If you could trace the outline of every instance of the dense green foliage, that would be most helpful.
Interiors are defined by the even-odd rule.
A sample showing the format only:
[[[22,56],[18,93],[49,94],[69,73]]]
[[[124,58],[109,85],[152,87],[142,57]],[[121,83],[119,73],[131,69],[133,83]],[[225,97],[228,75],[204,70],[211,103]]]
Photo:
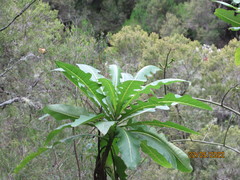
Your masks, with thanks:
[[[161,37],[169,36],[177,33],[182,34],[192,39],[202,41],[200,42],[210,44],[213,43],[222,43],[221,34],[223,34],[224,27],[225,25],[214,16],[213,13],[214,4],[210,0],[206,0],[198,1],[193,0],[182,2],[171,0],[154,0],[148,1],[140,0],[136,5],[132,13],[130,20],[126,24],[139,24],[145,30],[149,32],[154,32],[159,33]]]
[[[55,129],[66,123],[72,123],[73,120],[64,120],[54,121],[49,117],[42,117],[45,113],[41,110],[48,104],[60,103],[75,106],[85,107],[86,112],[92,112],[91,103],[71,84],[67,82],[66,78],[51,70],[56,68],[55,61],[60,61],[72,64],[88,64],[101,70],[101,74],[108,78],[108,65],[117,64],[125,72],[134,74],[145,66],[151,64],[163,70],[148,79],[152,81],[168,78],[175,78],[184,79],[192,83],[171,84],[160,89],[152,89],[156,96],[163,97],[166,91],[181,95],[188,94],[194,97],[203,98],[221,103],[224,95],[229,91],[224,100],[223,104],[239,111],[240,103],[240,94],[237,85],[240,81],[240,68],[234,64],[235,50],[240,47],[238,39],[238,32],[231,32],[227,30],[227,24],[213,16],[215,8],[220,7],[226,9],[226,6],[218,5],[209,1],[150,1],[156,8],[147,5],[142,1],[116,1],[122,6],[103,0],[99,2],[100,10],[91,6],[94,1],[82,1],[84,6],[81,10],[74,0],[42,0],[50,4],[37,1],[8,28],[0,33],[0,104],[17,97],[18,101],[0,107],[0,179],[78,179],[77,168],[74,152],[73,141],[75,142],[79,157],[82,179],[92,179],[95,165],[95,157],[98,147],[95,139],[86,134],[94,135],[91,127],[78,126],[73,133],[72,128]],[[186,139],[190,137],[188,133],[165,128],[169,121],[193,129],[201,134],[197,136],[191,134],[191,138],[221,143],[229,126],[226,144],[239,150],[239,117],[235,117],[228,123],[233,113],[220,107],[212,106],[214,111],[203,111],[196,108],[175,105],[167,111],[159,111],[138,116],[136,122],[148,121],[153,119],[163,123],[164,127],[156,127],[157,132],[163,133],[169,141],[186,153],[190,151],[225,151],[225,159],[190,159],[193,172],[188,174],[172,169],[162,167],[153,162],[142,153],[140,165],[135,171],[125,171],[130,179],[169,179],[173,177],[177,179],[233,179],[240,176],[238,154],[229,149],[189,142],[172,142],[177,139]],[[2,1],[0,8],[0,27],[4,27],[29,1],[6,1]],[[53,141],[60,139],[59,143],[50,150],[35,158],[17,174],[12,173],[14,169],[31,151],[40,153],[47,149],[41,148],[47,141],[51,146]],[[142,95],[141,100],[148,99],[152,95]],[[164,4],[165,9],[159,8],[158,2]],[[75,138],[66,138],[79,134],[83,135]],[[52,135],[48,136],[52,130],[56,130]],[[142,143],[141,148],[145,147],[147,143]],[[122,162],[119,158],[115,157],[117,162]],[[107,30],[112,32],[106,36]],[[120,27],[124,24],[130,26]]]
[[[187,37],[193,40],[198,40],[202,43],[209,44],[214,44],[221,48],[224,45],[233,37],[238,37],[237,34],[226,30],[227,24],[215,17],[213,13],[218,6],[210,0],[203,0],[199,1],[191,0],[151,0],[147,1],[141,0],[113,0],[115,1],[105,0],[98,1],[92,0],[89,1],[85,0],[69,0],[67,2],[52,0],[44,0],[50,3],[53,8],[58,9],[61,20],[67,24],[71,22],[77,25],[81,26],[85,24],[92,25],[93,29],[96,34],[118,31],[122,25],[140,25],[142,29],[149,33],[154,32],[158,33],[162,37],[169,36],[176,33],[183,34]]]
[[[233,10],[228,10],[222,9],[220,8],[216,9],[214,14],[221,19],[226,22],[232,25],[233,27],[228,28],[233,31],[239,31],[240,29],[240,22],[238,14],[239,14],[239,8],[236,7],[230,4],[220,1],[216,1],[216,2],[224,5],[230,8],[235,9]],[[236,65],[240,65],[240,49],[238,48],[235,53],[235,63]],[[235,4],[237,4],[240,2],[234,1]]]

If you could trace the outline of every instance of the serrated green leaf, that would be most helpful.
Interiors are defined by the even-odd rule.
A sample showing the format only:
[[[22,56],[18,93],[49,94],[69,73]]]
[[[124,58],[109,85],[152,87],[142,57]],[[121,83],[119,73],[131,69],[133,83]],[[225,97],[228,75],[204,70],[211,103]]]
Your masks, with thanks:
[[[133,111],[127,110],[126,109],[126,113],[122,115],[120,119],[118,120],[120,121],[124,121],[140,115],[146,113],[154,112],[157,110],[155,109],[167,110],[171,109],[167,106],[165,105],[159,106],[161,105],[157,106],[155,105],[157,104],[153,104],[149,103],[148,104],[144,104],[139,106],[139,109],[137,106]]]
[[[186,105],[203,109],[208,110],[212,110],[211,107],[204,103],[195,99],[188,95],[181,96],[170,93],[168,94],[162,98],[152,97],[148,99],[149,100],[145,102],[141,101],[137,101],[136,104],[132,105],[127,109],[125,109],[125,113],[123,114],[119,120],[119,121],[123,121],[130,118],[143,113],[148,112],[154,112],[155,109],[163,109],[167,110],[166,106],[179,103],[180,104]]]
[[[116,91],[111,81],[105,78],[101,78],[100,80],[99,78],[99,82],[101,82],[103,87],[103,91],[105,92],[105,96],[107,96],[108,97],[107,102],[110,101],[111,103],[107,105],[112,106],[113,106],[113,109],[116,110],[117,102],[117,96]]]
[[[143,81],[129,80],[122,83],[117,87],[119,92],[118,97],[117,111],[116,114],[119,115],[122,111],[124,109],[125,105],[124,105],[127,100],[131,99],[131,97],[135,95],[138,92],[136,91],[141,89],[144,82]]]
[[[168,85],[179,82],[188,82],[188,81],[180,79],[172,79],[168,78],[170,79],[164,79],[158,80],[148,84],[149,85],[144,86],[140,91],[139,89],[139,93],[144,94],[142,93],[147,94],[151,93],[151,91],[149,90],[154,89],[159,89],[162,87],[160,86],[167,85]]]
[[[125,109],[125,112],[119,120],[122,121],[134,116],[137,115],[141,114],[145,112],[154,112],[155,109],[158,109],[169,110],[165,107],[167,106],[178,103],[181,104],[199,108],[208,110],[212,110],[211,107],[204,103],[195,99],[188,95],[183,96],[175,95],[171,93],[167,94],[167,95],[160,99],[161,98],[153,97],[149,98],[148,101],[137,101],[136,104],[132,104],[128,109]]]
[[[93,103],[95,103],[96,106],[100,106],[99,105],[96,100],[95,100],[93,95],[89,93],[89,92],[83,85],[82,87],[82,83],[81,85],[76,78],[69,74],[64,71],[63,74],[77,87],[90,99]]]
[[[97,79],[104,78],[104,76],[98,73],[101,71],[91,66],[84,64],[77,64],[77,65],[80,69],[86,73],[90,73],[92,75],[90,79],[93,81],[97,82],[99,80]]]
[[[39,148],[38,151],[30,154],[22,160],[18,166],[14,169],[14,173],[18,173],[21,169],[27,165],[27,163],[28,163],[33,159],[49,149],[49,147],[42,147],[44,148]]]
[[[101,121],[99,122],[98,122],[94,124],[103,135],[105,135],[109,132],[108,131],[112,125],[113,126],[116,122],[117,121]]]
[[[162,154],[167,161],[172,165],[172,167],[177,169],[183,172],[190,172],[193,170],[192,169],[189,158],[188,157],[183,151],[171,143],[167,141],[167,140],[163,134],[157,134],[154,129],[151,129],[151,131],[147,131],[142,129],[137,129],[139,130],[131,130],[131,132],[136,133],[142,141],[146,141],[147,145],[153,148],[158,151],[158,153]]]
[[[118,98],[118,102],[121,103],[125,101],[137,93],[137,90],[140,90],[142,88],[143,82],[141,81],[131,80],[127,80],[129,81],[126,81],[122,83],[118,86],[119,93]]]
[[[180,79],[161,79],[163,80],[158,80],[150,83],[147,85],[143,87],[141,88],[143,89],[137,90],[136,91],[135,95],[132,95],[130,99],[125,102],[122,108],[123,109],[127,108],[130,104],[131,103],[135,100],[139,98],[141,94],[148,94],[152,93],[151,89],[158,89],[163,85],[169,85],[173,83],[182,82],[187,82],[187,81]]]
[[[103,101],[103,100],[105,97],[104,95],[99,93],[98,90],[101,86],[101,85],[96,82],[91,80],[92,74],[88,73],[87,73],[83,71],[77,67],[70,64],[65,63],[58,61],[56,63],[58,66],[59,67],[65,70],[64,75],[68,74],[69,75],[65,77],[67,77],[85,93],[85,95],[91,99],[91,100],[94,99],[96,100],[94,102],[96,106],[100,107],[102,106],[104,111],[108,114],[108,109],[106,105]],[[79,83],[76,83],[76,79],[77,81]]]
[[[235,11],[233,10],[227,10],[219,8],[217,9],[216,9],[214,14],[219,18],[225,22],[230,24],[235,27],[239,27],[240,25],[240,17],[239,19],[240,15],[239,14],[235,15]]]
[[[237,48],[235,52],[235,62],[236,66],[239,66],[240,64],[240,48]]]
[[[107,87],[112,84],[110,80],[106,79],[103,75],[99,74],[100,72],[99,70],[91,66],[84,64],[77,64],[78,67],[83,71],[87,73],[90,73],[92,75],[90,80],[94,81],[95,82],[102,82],[98,80],[101,79],[105,82],[104,85],[108,85]],[[115,98],[111,99],[111,97],[109,97],[109,94],[105,93],[109,91],[104,91],[104,88],[102,87],[101,86],[98,90],[99,93],[105,95],[106,97],[103,101],[107,106],[110,111],[112,111],[109,113],[113,113],[114,110],[111,102],[110,104],[109,101],[114,100],[116,101],[116,99]],[[110,83],[111,84],[106,84],[106,81],[109,81]],[[106,89],[106,88],[105,86],[105,90],[108,90],[110,89]],[[113,89],[115,88],[111,89],[110,90],[115,90]],[[93,98],[95,98],[94,96]]]
[[[120,82],[128,81],[129,80],[133,80],[134,78],[131,74],[127,73],[121,73],[121,77]]]
[[[117,133],[118,131],[117,138],[119,138],[119,139],[117,143],[119,150],[121,154],[121,157],[125,164],[128,168],[136,168],[141,159],[139,151],[140,143],[139,139],[136,138],[131,132],[127,131],[122,128],[117,128]]]
[[[142,141],[141,146],[142,151],[149,156],[158,164],[162,166],[167,168],[171,168],[172,166],[165,158],[162,154],[161,154],[155,149],[147,145],[147,141]]]
[[[190,129],[173,122],[169,121],[163,122],[161,122],[157,120],[152,120],[154,121],[143,121],[130,124],[127,125],[130,126],[134,126],[143,125],[147,125],[159,127],[165,127],[172,128],[185,132],[193,134],[195,134],[199,135],[199,133]]]
[[[71,122],[71,127],[76,127],[80,125],[88,123],[99,119],[104,117],[104,114],[100,114],[96,115],[94,114],[92,114],[87,116],[83,115],[79,117],[81,118],[76,119],[72,124]]]
[[[69,105],[61,104],[51,104],[53,105],[48,105],[44,107],[43,112],[49,114],[52,116],[57,120],[71,119],[72,120],[76,119],[80,117],[80,115],[87,115],[89,114],[87,110],[84,108]]]
[[[145,81],[143,82],[147,81],[147,78],[145,77],[152,77],[152,74],[154,74],[161,69],[157,67],[152,65],[149,65],[144,67],[139,71],[138,71],[134,78],[136,80],[141,81]]]
[[[111,78],[112,76],[112,82],[114,86],[115,90],[118,85],[119,85],[121,76],[121,69],[116,65],[110,65],[109,67]]]
[[[119,121],[123,121],[125,120],[141,114],[148,112],[155,112],[155,109],[169,110],[168,106],[164,105],[167,103],[159,103],[158,101],[159,99],[155,97],[152,97],[147,100],[149,101],[136,101],[136,103],[135,104],[131,104],[129,108],[127,109],[125,109],[125,114],[124,112],[119,120]]]
[[[212,108],[208,105],[202,102],[192,98],[190,95],[187,95],[181,96],[170,93],[168,94],[162,98],[160,99],[159,100],[160,104],[161,102],[163,103],[170,104],[174,103],[178,103],[180,104],[194,107],[207,110],[212,110]]]

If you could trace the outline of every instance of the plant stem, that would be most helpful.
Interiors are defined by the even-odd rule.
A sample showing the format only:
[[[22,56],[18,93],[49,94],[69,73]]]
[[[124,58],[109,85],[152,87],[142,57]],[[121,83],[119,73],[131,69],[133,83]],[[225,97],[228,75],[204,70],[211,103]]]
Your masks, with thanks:
[[[119,180],[117,179],[119,178],[116,170],[116,164],[114,154],[116,154],[112,151],[114,151],[113,147],[111,150],[111,154],[113,162],[113,168],[115,180]]]
[[[109,137],[107,145],[101,157],[101,153],[99,150],[98,155],[96,162],[96,166],[94,172],[94,180],[107,180],[107,176],[105,167],[107,158],[109,153],[111,149],[111,147],[115,137],[115,131],[113,131],[113,132],[109,134]],[[100,142],[101,141],[97,142],[100,143]]]
[[[226,140],[229,128],[230,128],[232,120],[236,117],[234,117],[232,116],[229,120],[226,132],[224,136],[223,143],[224,147],[226,143]]]
[[[76,142],[77,141],[73,140],[74,146],[74,152],[77,165],[78,171],[78,176],[79,178],[77,179],[81,180],[81,171],[80,164],[77,152]],[[75,134],[75,129],[73,126],[72,131],[73,137]]]
[[[171,48],[168,53],[166,58],[164,67],[163,72],[163,79],[166,79],[166,75],[168,66],[169,64],[168,65],[169,56],[172,50]],[[165,84],[164,86],[164,93],[166,96],[167,92],[167,88]]]
[[[236,85],[230,88],[224,95],[221,101],[221,105],[223,106],[224,101],[229,92],[233,89],[240,85],[240,84],[236,84]]]

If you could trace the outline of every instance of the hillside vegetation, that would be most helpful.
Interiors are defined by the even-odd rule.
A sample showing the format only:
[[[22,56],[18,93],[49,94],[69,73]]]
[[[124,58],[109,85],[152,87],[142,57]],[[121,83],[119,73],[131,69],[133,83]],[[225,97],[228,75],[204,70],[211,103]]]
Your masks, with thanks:
[[[82,179],[93,179],[93,175],[98,147],[97,138],[86,136],[74,140],[59,144],[30,161],[18,174],[13,171],[25,157],[43,145],[49,132],[63,124],[61,121],[56,121],[50,116],[44,116],[43,108],[49,104],[65,104],[85,107],[88,111],[92,112],[92,105],[85,95],[59,72],[53,70],[57,68],[55,61],[59,61],[74,65],[79,64],[87,64],[100,70],[105,77],[110,78],[108,70],[109,65],[116,64],[126,73],[135,74],[146,65],[153,65],[161,69],[148,79],[152,81],[169,78],[186,80],[187,82],[173,84],[152,90],[157,97],[162,97],[167,93],[173,93],[183,95],[187,94],[199,99],[209,105],[213,110],[209,111],[181,105],[171,106],[168,111],[160,110],[139,116],[135,118],[140,122],[148,120],[171,121],[200,133],[192,134],[163,127],[155,129],[159,133],[164,133],[167,139],[186,153],[191,152],[224,152],[225,158],[189,158],[193,169],[192,173],[185,173],[172,168],[166,168],[156,164],[146,156],[142,154],[138,169],[126,170],[129,179],[157,180],[165,179],[237,179],[240,175],[239,167],[240,163],[240,88],[240,67],[234,64],[234,52],[240,45],[238,32],[232,32],[227,29],[229,25],[218,19],[213,13],[218,6],[224,7],[209,0],[196,1],[192,0],[113,0],[87,0],[44,0],[35,2],[7,28],[0,32],[0,156],[0,179],[13,180],[53,179],[66,180],[78,179],[79,169],[76,163],[76,153],[79,159]],[[12,0],[6,1],[1,0],[0,13],[0,28],[5,27],[29,2],[28,0],[16,1]],[[76,134],[88,134],[97,133],[96,129],[92,127],[81,126],[74,129],[65,129],[53,139],[63,139]],[[146,94],[139,97],[142,101],[151,98],[152,94]],[[219,144],[200,143],[188,141],[190,139]]]

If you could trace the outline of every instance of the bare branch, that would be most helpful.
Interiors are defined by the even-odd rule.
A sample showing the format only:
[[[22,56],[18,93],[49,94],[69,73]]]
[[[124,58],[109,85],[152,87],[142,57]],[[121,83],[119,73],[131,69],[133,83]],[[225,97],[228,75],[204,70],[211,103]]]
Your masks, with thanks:
[[[168,63],[169,57],[171,53],[172,49],[170,49],[167,55],[165,60],[165,64],[163,70],[163,79],[166,79],[166,75],[168,66],[169,64]],[[164,92],[165,96],[167,93],[167,88],[165,84],[164,86]]]
[[[28,88],[28,90],[33,90],[33,88],[37,86],[37,85],[41,80],[41,78],[44,73],[43,70],[34,81]]]
[[[40,104],[35,103],[27,97],[16,97],[11,99],[10,99],[1,103],[0,104],[0,108],[4,109],[5,107],[6,106],[11,104],[15,102],[19,102],[28,104],[30,107],[36,108],[40,108],[39,105]]]
[[[223,143],[224,147],[226,143],[226,140],[229,128],[230,128],[232,120],[236,117],[232,116],[229,120],[227,129],[225,135],[224,136]]]
[[[81,180],[81,171],[79,159],[77,151],[76,141],[74,138],[73,142],[74,148],[74,153],[77,165],[78,171],[78,179]],[[75,134],[75,129],[73,126],[72,131],[73,137]]]
[[[240,116],[240,112],[229,107],[225,105],[223,105],[220,103],[209,100],[197,98],[194,98],[194,99],[204,102],[216,105],[226,109],[234,113],[239,116]]]
[[[197,140],[185,139],[180,139],[178,140],[172,140],[172,142],[184,142],[189,141],[199,143],[213,145],[217,146],[221,146],[231,150],[239,154],[240,154],[240,151],[232,147],[219,143],[210,142],[206,141]]]
[[[35,0],[32,1],[32,2],[25,6],[25,8],[18,14],[13,18],[11,22],[4,27],[0,29],[0,32],[6,29],[19,17],[34,3],[37,1]]]
[[[19,60],[17,61],[11,66],[5,69],[5,71],[0,74],[0,77],[4,76],[7,72],[14,68],[16,64],[17,64],[22,60]]]
[[[5,108],[6,105],[9,105],[15,102],[18,102],[22,99],[19,97],[15,97],[15,98],[8,100],[4,102],[0,103],[0,107]]]
[[[7,65],[10,66],[6,68],[4,72],[0,73],[0,77],[4,76],[6,73],[13,69],[16,65],[22,61],[24,61],[31,57],[38,57],[34,55],[35,54],[29,53],[27,55],[22,57],[11,65],[12,66],[9,65],[11,61],[12,62],[14,60],[10,60],[9,64]]]
[[[236,85],[230,88],[224,95],[221,101],[221,104],[222,106],[227,95],[230,91],[240,85],[238,84],[236,84]]]

